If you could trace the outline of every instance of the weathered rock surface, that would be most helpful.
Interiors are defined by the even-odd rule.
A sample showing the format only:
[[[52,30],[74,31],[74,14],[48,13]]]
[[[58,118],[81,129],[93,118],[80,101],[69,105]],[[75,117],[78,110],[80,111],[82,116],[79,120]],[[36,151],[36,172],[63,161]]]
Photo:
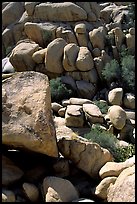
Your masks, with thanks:
[[[99,172],[99,171],[104,164],[108,161],[110,161],[112,160],[112,156],[109,151],[105,149],[100,147],[98,144],[90,142],[84,138],[82,138],[77,136],[76,135],[74,140],[73,136],[69,136],[67,137],[65,137],[59,138],[58,142],[58,146],[59,150],[64,157],[73,161],[76,166],[85,172],[93,178],[98,178]]]
[[[83,80],[78,80],[80,81],[76,81],[77,88],[79,92],[80,96],[80,97],[90,99],[90,100],[94,97],[96,90],[95,86],[93,84]]]
[[[108,96],[108,100],[111,105],[119,105],[119,107],[122,103],[123,95],[123,89],[121,88],[116,88],[112,89],[110,92],[109,90]]]
[[[135,202],[135,165],[134,165],[131,167],[127,168],[121,172],[121,173],[118,177],[115,183],[109,187],[107,197],[107,201],[110,202]]]
[[[79,197],[78,193],[74,186],[73,185],[69,180],[57,177],[51,176],[47,177],[46,177],[43,182],[43,188],[45,200],[45,202],[70,202],[75,199],[78,199]]]
[[[2,126],[3,135],[2,136],[2,143],[8,145],[25,148],[29,150],[46,154],[50,156],[57,157],[58,155],[58,151],[57,147],[55,134],[55,130],[51,113],[51,100],[49,82],[47,76],[43,74],[30,71],[32,72],[21,72],[16,74],[10,78],[5,81],[2,85],[3,91],[3,98]]]
[[[135,107],[135,95],[130,93],[126,93],[123,99],[123,104],[126,108],[133,109],[134,111]]]

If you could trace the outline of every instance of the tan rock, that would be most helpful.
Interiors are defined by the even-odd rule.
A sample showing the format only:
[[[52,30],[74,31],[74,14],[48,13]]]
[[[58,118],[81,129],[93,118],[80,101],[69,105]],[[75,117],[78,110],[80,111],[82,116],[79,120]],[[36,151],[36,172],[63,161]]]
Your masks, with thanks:
[[[86,120],[90,122],[91,124],[98,123],[103,123],[104,121],[103,115],[102,114],[99,108],[94,104],[83,104],[83,110],[85,114]]]
[[[120,130],[125,126],[126,122],[126,112],[121,107],[117,105],[115,105],[111,106],[108,110],[108,113],[107,113],[109,117],[111,122],[115,128]]]
[[[65,137],[63,137],[58,139],[58,146],[59,150],[64,157],[72,161],[77,167],[85,172],[90,176],[93,178],[97,178],[99,175],[99,171],[104,164],[108,161],[112,161],[112,156],[109,151],[105,149],[100,147],[98,144],[90,142],[84,138],[83,137],[75,136],[75,140],[73,137],[69,136]]]
[[[90,103],[93,104],[93,102],[91,100],[82,98],[70,98],[69,100],[71,105],[82,105],[86,103]]]
[[[22,170],[18,167],[8,158],[2,155],[2,185],[6,186],[14,183],[20,179],[21,179],[21,178],[23,175],[24,174]]]
[[[35,63],[32,58],[33,53],[39,50],[39,45],[35,43],[30,41],[31,42],[27,41],[29,42],[25,41],[27,42],[21,42],[17,45],[16,46],[12,51],[11,56],[10,54],[9,60],[17,72],[18,71],[33,71],[35,66]]]
[[[135,156],[132,157],[128,159],[124,162],[108,162],[100,169],[99,174],[102,179],[103,179],[110,176],[119,176],[121,172],[125,169],[134,165],[135,163]]]
[[[47,49],[47,48],[43,49],[42,49],[33,53],[32,58],[35,62],[39,64],[40,63],[44,63],[45,56]]]
[[[107,197],[107,201],[110,202],[135,202],[135,165],[134,165],[131,167],[127,168],[121,172],[121,173],[118,177],[115,183],[109,187]]]
[[[108,97],[108,101],[110,105],[117,105],[121,106],[122,105],[123,93],[123,89],[121,88],[116,88],[112,89],[110,92],[109,90]]]
[[[102,182],[98,183],[100,184],[96,186],[94,192],[96,196],[102,199],[106,200],[107,198],[107,194],[108,186],[109,188],[110,184],[114,184],[117,178],[118,177],[112,176],[111,177],[107,177],[100,181]]]
[[[93,68],[89,71],[79,73],[81,74],[82,81],[83,80],[84,80],[90,83],[97,84],[99,77],[98,79],[98,75],[97,72],[95,68]]]
[[[25,9],[28,15],[31,16],[33,15],[34,10],[35,6],[39,3],[37,2],[25,2]]]
[[[64,108],[60,108],[58,111],[58,115],[62,117],[65,117],[66,107],[62,107]]]
[[[80,34],[85,33],[86,33],[86,27],[85,23],[76,23],[74,29],[75,33],[82,33]]]
[[[56,32],[56,38],[63,38],[69,45],[69,43],[73,43],[77,45],[78,44],[76,38],[76,37],[71,27],[66,24],[65,25],[65,26],[60,24],[60,25],[61,26],[57,27]]]
[[[94,66],[94,64],[92,56],[90,52],[87,47],[80,47],[80,48],[77,59],[76,60],[76,66],[78,70],[86,72],[84,71],[87,71],[91,70]]]
[[[45,62],[46,70],[50,72],[55,73],[61,74],[63,71],[62,59],[64,50],[65,45],[66,47],[66,42],[65,40],[61,38],[58,38],[52,41],[52,42],[48,44],[47,49],[47,51],[45,57]]]
[[[126,108],[133,109],[134,111],[135,107],[135,95],[131,93],[126,93],[123,99],[123,104]]]
[[[125,109],[126,115],[128,120],[135,120],[135,110],[127,109]]]
[[[117,48],[119,51],[121,47],[124,42],[125,36],[120,27],[116,27],[117,28],[114,28],[115,42]]]
[[[43,184],[44,198],[45,202],[70,202],[75,199],[78,199],[79,197],[78,193],[74,186],[73,185],[69,180],[57,177],[52,176],[48,176],[47,178],[46,176],[43,182]]]
[[[29,199],[31,202],[37,202],[39,197],[39,191],[37,187],[33,184],[29,183],[23,183],[23,189],[26,195]]]
[[[76,61],[80,47],[73,43],[68,43],[70,44],[67,44],[64,48],[63,64],[64,69],[67,71],[73,71],[77,70],[76,65]]]
[[[33,17],[44,21],[56,21],[54,22],[63,21],[63,22],[70,21],[76,21],[85,20],[87,19],[87,15],[86,11],[82,9],[82,8],[71,2],[66,2],[54,3],[48,2],[46,3],[40,3],[40,4],[35,6],[35,8],[34,12]]]
[[[59,110],[59,108],[60,110],[63,106],[58,103],[54,102],[52,104],[51,102],[52,109],[53,111],[58,112]]]
[[[3,135],[2,136],[2,143],[6,145],[11,145],[15,147],[21,147],[33,151],[38,152],[49,155],[49,156],[58,157],[58,151],[55,134],[55,129],[51,113],[51,100],[49,82],[47,76],[43,74],[36,72],[22,72],[14,74],[13,76],[4,81],[2,85],[5,92],[7,96],[7,99],[3,96],[5,99],[3,103],[2,126]],[[10,91],[8,90],[10,86]]]
[[[65,120],[66,126],[71,127],[71,126],[74,127],[82,127],[84,123],[84,115],[82,110],[82,106],[78,105],[68,105],[65,113]]]
[[[130,33],[128,34],[126,34],[126,44],[128,49],[131,54],[134,54],[135,52],[135,35],[133,35]]]
[[[98,49],[103,50],[105,45],[105,35],[104,31],[102,27],[98,27],[100,28],[96,28],[89,32],[89,37],[92,44],[94,48],[100,48]]]

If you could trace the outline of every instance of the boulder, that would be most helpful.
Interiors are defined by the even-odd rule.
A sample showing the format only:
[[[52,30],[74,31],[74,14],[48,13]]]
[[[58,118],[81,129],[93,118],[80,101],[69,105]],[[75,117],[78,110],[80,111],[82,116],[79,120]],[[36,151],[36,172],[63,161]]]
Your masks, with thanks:
[[[63,76],[62,74],[61,79],[62,83],[69,85],[72,89],[73,90],[77,92],[77,89],[75,81],[71,76],[67,75]]]
[[[2,24],[3,28],[5,28],[9,25],[18,21],[21,17],[24,11],[25,11],[24,2],[9,2],[2,11]]]
[[[40,3],[38,2],[25,2],[25,9],[28,15],[31,16],[32,16],[36,5]]]
[[[78,45],[77,47],[77,45],[73,43],[68,43],[70,44],[67,44],[64,48],[63,64],[64,69],[67,71],[73,71],[77,70],[76,65],[76,61],[78,54],[78,53],[80,49]]]
[[[59,150],[64,157],[72,161],[76,166],[77,167],[88,174],[90,177],[94,179],[99,177],[99,171],[103,165],[105,165],[106,162],[111,161],[112,161],[112,156],[108,150],[101,147],[96,143],[89,142],[87,139],[75,135],[75,137],[67,136],[58,138],[58,146]]]
[[[98,80],[98,76],[97,72],[95,68],[93,68],[89,71],[84,72],[80,72],[82,80],[86,81],[90,83],[97,84]]]
[[[93,58],[92,57],[91,53],[88,49],[87,47],[80,47],[80,48],[77,59],[76,60],[76,66],[78,70],[86,72],[84,71],[88,71],[91,70],[94,66]]]
[[[103,27],[101,25],[101,27],[93,29],[93,30],[89,32],[89,38],[93,46],[93,48],[99,48],[100,50],[104,50],[105,44],[105,32]]]
[[[83,104],[83,110],[85,114],[86,120],[91,124],[98,123],[102,124],[104,122],[104,118],[99,108],[94,104]]]
[[[51,103],[52,109],[54,112],[57,112],[62,108],[64,107],[58,103],[54,102]]]
[[[39,50],[39,45],[31,41],[25,41],[21,42],[17,45],[16,46],[12,51],[11,56],[10,54],[9,60],[15,69],[15,70],[20,72],[21,71],[33,71],[35,67],[35,63],[32,58],[33,53]]]
[[[121,47],[124,43],[125,37],[125,35],[120,27],[116,27],[115,29],[114,27],[113,33],[114,31],[115,39],[115,43],[118,50],[120,51]]]
[[[71,105],[81,105],[89,103],[87,104],[93,104],[93,102],[91,100],[82,98],[70,98],[69,100]]]
[[[47,53],[47,48],[43,49],[37,51],[33,53],[32,58],[37,64],[44,63],[45,57],[46,51]]]
[[[77,88],[79,93],[80,97],[89,99],[90,100],[94,97],[96,90],[95,86],[91,83],[81,80],[80,81],[76,81]]]
[[[126,34],[126,44],[128,49],[130,53],[134,55],[135,53],[135,28],[131,28],[130,27],[129,32],[130,33]]]
[[[75,21],[86,20],[87,18],[87,14],[85,10],[75,4],[71,2],[64,2],[56,3],[48,2],[46,3],[41,3],[35,6],[33,17],[34,19],[38,19],[42,21],[54,21],[56,22],[60,21],[64,22],[69,21]]]
[[[135,202],[135,165],[131,166],[133,167],[129,167],[122,171],[118,177],[115,183],[109,187],[107,195],[107,202]]]
[[[7,186],[16,182],[20,180],[22,177],[24,173],[21,169],[14,164],[14,162],[13,162],[7,157],[2,155],[2,185]]]
[[[56,38],[56,39],[52,41],[52,42],[48,44],[47,49],[47,51],[45,57],[45,64],[46,70],[52,73],[62,74],[60,73],[62,73],[64,69],[63,70],[62,60],[63,56],[64,48],[66,45],[67,44],[65,40],[61,38]]]
[[[93,193],[98,197],[104,200],[108,199],[107,198],[107,194],[108,186],[109,188],[110,184],[114,184],[117,178],[118,177],[112,176],[108,177],[107,177],[102,180],[101,181],[92,191],[92,193]]]
[[[4,189],[2,189],[2,202],[16,202],[16,198],[14,192],[10,190]]]
[[[78,105],[68,105],[65,113],[65,120],[66,126],[71,127],[83,127],[84,123],[84,115],[82,110],[82,106]]]
[[[73,185],[69,180],[53,176],[47,176],[49,177],[45,177],[45,179],[43,181],[43,185],[44,201],[47,202],[70,202],[75,199],[78,199],[79,197],[78,193],[76,189]]]
[[[66,107],[62,107],[64,108],[60,108],[58,111],[58,115],[61,117],[65,117]]]
[[[77,38],[78,43],[80,47],[88,47],[88,41],[86,28],[86,24],[84,23],[78,23],[80,22],[76,23],[74,28],[75,34]]]
[[[116,129],[120,130],[125,126],[126,122],[126,116],[127,118],[126,113],[124,110],[124,109],[117,105],[115,105],[111,106],[108,110],[108,113],[107,113],[109,117],[111,122]]]
[[[2,143],[6,145],[12,146],[18,148],[25,148],[25,149],[55,157],[58,157],[58,150],[56,142],[55,129],[53,122],[51,111],[51,100],[49,82],[47,76],[43,74],[36,72],[31,71],[29,72],[20,72],[15,74],[11,77],[5,80],[2,85],[2,104],[3,108],[2,117],[2,133],[3,131],[2,139]]]
[[[108,101],[110,105],[117,105],[121,106],[122,105],[123,93],[123,89],[121,88],[116,88],[112,89],[110,92],[109,90],[108,97]]]
[[[102,179],[106,178],[107,177],[114,176],[118,177],[123,170],[134,165],[135,163],[135,156],[132,157],[128,159],[124,162],[108,162],[100,169],[99,174]]]
[[[37,202],[39,197],[39,191],[37,187],[35,187],[37,186],[31,183],[23,183],[22,187],[23,187],[24,192],[28,199],[32,202]]]
[[[123,99],[123,104],[125,107],[126,108],[130,109],[135,110],[135,95],[131,93],[126,93]]]
[[[70,175],[70,165],[68,160],[64,158],[60,157],[53,165],[54,175],[58,177],[62,178],[66,177]]]
[[[2,73],[11,73],[15,72],[15,70],[11,63],[10,64],[9,57],[8,59],[7,57],[3,59],[2,61],[4,61],[4,59],[5,59],[6,62],[3,62],[3,66],[2,69]]]
[[[24,25],[24,31],[28,38],[39,44],[40,46],[45,48],[50,42],[56,38],[56,33],[57,25],[54,23],[47,22],[43,23],[26,22]]]

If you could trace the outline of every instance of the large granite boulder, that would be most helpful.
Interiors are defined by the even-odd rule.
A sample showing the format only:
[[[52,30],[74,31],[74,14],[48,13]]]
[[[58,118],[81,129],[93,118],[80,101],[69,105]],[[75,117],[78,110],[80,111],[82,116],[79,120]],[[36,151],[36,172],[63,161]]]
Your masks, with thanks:
[[[49,83],[47,76],[43,74],[36,72],[31,71],[29,72],[22,72],[14,74],[13,76],[5,80],[2,85],[2,143],[6,145],[12,146],[18,148],[22,148],[33,151],[49,155],[49,156],[58,157],[58,150],[56,142],[55,129],[53,122],[51,111],[51,99]]]

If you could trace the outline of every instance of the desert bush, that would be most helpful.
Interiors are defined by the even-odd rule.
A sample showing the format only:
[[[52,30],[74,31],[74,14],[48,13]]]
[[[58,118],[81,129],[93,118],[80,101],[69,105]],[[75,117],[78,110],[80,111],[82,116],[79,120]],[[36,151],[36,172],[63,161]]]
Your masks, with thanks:
[[[50,83],[51,97],[51,101],[54,102],[60,102],[64,99],[67,99],[73,96],[74,95],[74,91],[70,88],[66,88],[68,87],[63,83],[62,82],[60,77],[55,78],[57,79],[51,79],[49,83]]]
[[[110,62],[106,64],[102,71],[102,77],[107,83],[109,85],[113,82],[117,82],[118,86],[124,88],[122,89],[126,92],[130,92],[134,93],[135,89],[135,57],[131,55],[129,55],[127,50],[121,50],[120,57],[120,61],[118,64],[117,60],[114,59],[110,61]]]
[[[135,154],[135,145],[131,144],[129,146],[125,147],[123,147],[119,146],[119,141],[116,136],[111,133],[108,132],[102,129],[97,125],[93,128],[92,128],[90,132],[84,135],[85,138],[93,142],[97,143],[102,147],[108,149],[113,156],[115,162],[123,162],[127,159],[131,157]]]
[[[109,106],[107,105],[108,104],[100,101],[94,101],[94,104],[98,106],[102,114],[106,114],[108,110]]]

